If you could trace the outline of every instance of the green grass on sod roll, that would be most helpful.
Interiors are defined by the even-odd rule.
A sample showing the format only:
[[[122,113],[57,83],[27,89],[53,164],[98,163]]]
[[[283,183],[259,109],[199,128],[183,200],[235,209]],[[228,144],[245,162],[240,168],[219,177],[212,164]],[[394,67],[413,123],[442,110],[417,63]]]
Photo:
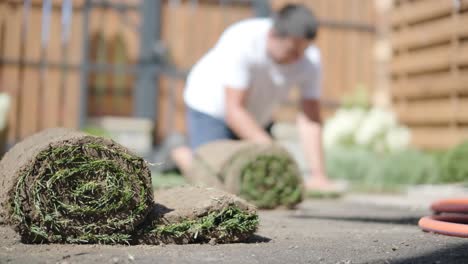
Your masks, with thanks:
[[[241,173],[241,181],[240,196],[253,203],[260,208],[270,209],[282,205],[288,207],[292,207],[302,200],[302,187],[298,173],[296,168],[289,158],[276,155],[261,155],[254,160],[248,163]]]
[[[238,141],[222,140],[203,145],[196,150],[193,166],[185,176],[192,184],[219,188],[241,197],[262,209],[273,209],[277,207],[292,208],[303,200],[303,187],[302,176],[296,163],[289,153],[283,148],[277,144],[267,145],[257,144],[245,141]]]
[[[25,242],[86,243],[128,243],[136,225],[146,217],[150,205],[147,196],[153,193],[139,176],[144,165],[142,159],[97,144],[90,143],[83,145],[66,145],[48,149],[39,154],[34,165],[19,178],[12,201],[14,216],[21,224],[19,228]],[[24,209],[34,212],[25,214]],[[95,155],[86,155],[92,151]]]
[[[193,220],[185,220],[175,223],[168,223],[164,224],[157,221],[146,227],[142,232],[139,240],[146,244],[171,243],[176,243],[181,244],[190,241],[199,243],[210,242],[212,239],[218,243],[222,243],[232,241],[237,241],[244,238],[245,234],[253,234],[257,229],[259,221],[257,214],[246,212],[233,205],[220,211],[211,212],[207,215]]]

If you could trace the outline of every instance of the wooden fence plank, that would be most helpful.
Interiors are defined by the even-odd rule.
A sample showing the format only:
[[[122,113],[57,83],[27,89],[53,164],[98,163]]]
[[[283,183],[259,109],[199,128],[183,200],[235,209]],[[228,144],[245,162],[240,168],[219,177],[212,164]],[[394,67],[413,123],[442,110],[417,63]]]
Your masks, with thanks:
[[[441,99],[418,101],[412,101],[406,104],[396,104],[395,109],[399,120],[407,124],[413,125],[416,124],[447,124],[453,121],[455,110],[452,100],[448,99]]]
[[[412,101],[406,104],[402,104],[396,103],[395,108],[398,116],[400,120],[407,124],[413,125],[430,124],[448,124],[452,122],[468,122],[468,98],[464,98],[453,100],[450,98],[445,98],[441,99],[430,99],[419,101]]]
[[[462,72],[459,76],[455,77],[449,72],[437,75],[433,74],[415,78],[411,78],[406,81],[394,81],[392,88],[392,94],[396,99],[409,98],[425,98],[441,96],[449,96],[454,91],[461,93],[468,91],[468,72],[466,73]]]
[[[468,13],[463,13],[459,15],[456,28],[456,32],[459,36],[464,37],[466,37],[468,34],[468,27],[465,25],[468,25]],[[467,5],[468,7],[468,4]]]
[[[406,23],[413,23],[421,21],[428,19],[435,18],[446,15],[448,16],[451,12],[454,7],[454,1],[427,0],[423,1],[408,2],[404,4],[392,11],[391,20],[392,25],[400,25]]]
[[[60,76],[61,74],[60,69],[54,68],[47,68],[44,82],[43,93],[42,97],[43,101],[38,103],[42,104],[41,108],[42,112],[38,113],[41,120],[41,127],[39,129],[55,127],[59,126],[60,104]],[[55,63],[59,63],[61,58],[61,27],[60,16],[61,10],[53,9],[50,19],[50,29],[49,34],[50,34],[48,46],[46,47],[47,53],[47,61]]]
[[[440,19],[433,22],[423,24],[416,27],[407,27],[401,30],[394,33],[391,40],[394,49],[410,48],[424,46],[426,45],[443,41],[447,41],[451,39],[453,31],[453,21],[451,17],[445,17],[447,18]]]
[[[455,120],[461,123],[468,123],[468,98],[462,98],[464,99],[460,99],[456,100],[455,105]]]
[[[450,46],[442,46],[440,47],[430,48],[419,51],[405,53],[404,55],[398,56],[394,58],[391,64],[391,70],[394,74],[409,73],[415,73],[438,70],[443,69],[449,68],[454,59],[453,57],[454,54]]]
[[[4,90],[11,96],[11,109],[8,117],[9,123],[9,129],[8,142],[15,142],[18,129],[18,125],[19,121],[17,117],[19,108],[18,101],[18,94],[20,82],[20,69],[15,65],[5,65],[3,71],[3,81],[2,85]],[[21,36],[20,35],[21,31],[22,9],[17,6],[10,5],[5,13],[6,17],[5,21],[6,23],[6,27],[5,37],[7,41],[5,43],[5,57],[13,59],[20,59]]]
[[[65,81],[64,100],[63,106],[64,106],[63,120],[61,125],[70,128],[78,128],[79,123],[80,95],[80,77],[81,77],[79,68],[68,71]],[[70,36],[68,58],[68,63],[77,64],[82,60],[82,37],[83,33],[82,22],[82,12],[74,12],[72,20]]]
[[[26,137],[38,131],[37,122],[39,115],[38,111],[39,107],[39,92],[40,72],[38,68],[26,67],[23,73],[22,80],[23,93],[22,94],[22,102],[20,116],[20,138]],[[34,61],[39,61],[41,52],[41,33],[42,9],[32,8],[29,18],[28,32],[26,38],[26,51],[25,58]]]
[[[393,33],[391,38],[393,49],[400,50],[406,48],[415,48],[450,40],[454,34],[460,37],[464,37],[468,35],[468,13],[461,13],[455,22],[451,17],[446,17],[422,24],[397,31]]]
[[[426,127],[422,128],[412,128],[412,144],[417,147],[424,149],[431,149],[435,150],[442,149],[447,149],[452,147],[468,139],[468,128],[456,130],[448,128],[430,127]]]
[[[465,42],[461,44],[458,51],[457,52],[456,60],[459,65],[468,65],[468,42]]]

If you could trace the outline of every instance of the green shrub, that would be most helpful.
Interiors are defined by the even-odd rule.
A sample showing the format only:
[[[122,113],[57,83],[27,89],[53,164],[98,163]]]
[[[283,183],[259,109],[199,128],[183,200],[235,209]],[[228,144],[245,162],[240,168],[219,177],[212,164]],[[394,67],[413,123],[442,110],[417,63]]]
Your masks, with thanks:
[[[327,149],[326,154],[326,161],[327,173],[333,178],[349,180],[351,182],[362,182],[377,159],[377,156],[370,151],[360,148],[343,148],[335,147],[337,148]]]
[[[422,152],[414,150],[407,150],[399,152],[393,153],[386,156],[382,157],[380,161],[372,167],[373,171],[367,175],[365,185],[375,189],[384,191],[388,189],[398,189],[408,185],[433,183],[437,182],[440,173],[438,165],[435,159],[431,156]]]
[[[444,154],[440,160],[441,166],[441,181],[446,182],[462,182],[468,180],[468,141],[463,143],[450,150],[445,154]]]
[[[369,150],[353,148],[351,149],[338,148],[327,151],[326,157],[327,167],[327,171],[330,176],[334,178],[344,179],[350,182],[354,190],[375,191],[398,191],[405,186],[413,184],[419,184],[436,183],[439,179],[440,170],[435,157],[423,152],[414,150],[408,150],[397,152],[390,154],[377,154]]]

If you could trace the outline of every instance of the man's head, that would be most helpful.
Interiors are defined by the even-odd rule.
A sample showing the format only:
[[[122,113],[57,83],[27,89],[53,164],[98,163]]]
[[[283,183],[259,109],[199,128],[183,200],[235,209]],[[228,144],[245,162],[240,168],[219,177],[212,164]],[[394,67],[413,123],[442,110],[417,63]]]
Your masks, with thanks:
[[[268,38],[268,47],[267,47],[269,54],[277,63],[284,64],[293,63],[302,58],[306,49],[315,38],[317,34],[318,22],[311,10],[304,6],[299,4],[288,4],[279,10],[275,15],[273,21],[273,27]]]

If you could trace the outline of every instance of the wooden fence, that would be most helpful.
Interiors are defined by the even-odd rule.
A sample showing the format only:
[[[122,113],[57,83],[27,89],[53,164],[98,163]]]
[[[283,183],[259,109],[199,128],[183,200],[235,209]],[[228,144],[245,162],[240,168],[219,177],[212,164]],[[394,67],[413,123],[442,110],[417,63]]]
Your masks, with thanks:
[[[83,28],[83,0],[73,1],[70,15],[64,21],[62,1],[52,0],[48,16],[44,15],[44,0],[31,0],[26,8],[27,1],[16,0],[0,1],[0,91],[6,92],[12,97],[12,106],[9,118],[9,142],[13,143],[42,129],[53,127],[79,128],[81,69],[83,59],[82,50],[85,42]],[[92,10],[89,15],[90,62],[104,62],[116,65],[138,61],[138,38],[133,29],[122,25],[118,12],[107,7],[100,7]],[[132,108],[132,97],[133,79],[125,74],[105,73],[96,74],[92,73],[89,77],[88,87],[88,115],[92,117],[104,115],[130,115]],[[126,11],[127,18],[138,24],[139,22],[138,10],[131,9]],[[130,5],[138,1],[125,1]]]
[[[14,100],[9,122],[9,142],[12,143],[44,128],[62,126],[75,128],[79,127],[81,66],[83,55],[83,0],[73,0],[73,12],[71,16],[70,37],[64,45],[61,37],[64,27],[61,18],[63,0],[52,0],[48,46],[42,49],[41,38],[44,0],[31,0],[31,8],[27,14],[24,10],[24,0],[5,0],[0,2],[0,85],[0,91],[8,92]],[[374,39],[374,21],[373,0],[303,0],[299,1],[271,0],[275,10],[287,2],[302,2],[311,7],[323,22],[318,41],[322,56],[324,76],[323,93],[326,105],[336,105],[344,93],[351,91],[360,85],[372,90],[374,83],[373,49]],[[168,48],[172,59],[178,68],[187,69],[212,47],[225,28],[235,22],[254,15],[251,1],[175,0],[163,0],[161,16],[161,38]],[[104,62],[117,65],[137,63],[139,51],[139,37],[135,28],[142,22],[138,9],[126,10],[125,22],[115,9],[99,6],[90,11],[89,26],[90,61],[100,63]],[[127,116],[132,114],[135,79],[133,75],[119,75],[108,73],[91,73],[88,82],[88,116],[116,115]],[[185,128],[185,111],[182,98],[184,81],[163,77],[160,82],[159,93],[155,101],[157,108],[156,133],[158,140],[174,130],[183,132]],[[275,116],[281,120],[292,120],[297,110],[297,91],[291,94],[291,101]],[[44,68],[26,63],[30,61],[40,62],[42,58],[47,60]],[[121,1],[111,0],[116,3],[134,4],[142,2],[135,0]],[[65,71],[62,64],[72,65]],[[4,63],[11,60],[18,63]],[[325,107],[326,111],[333,108]]]
[[[46,45],[40,44],[44,25],[44,0],[31,0],[29,8],[25,8],[26,1],[18,0],[0,1],[0,90],[11,95],[13,104],[9,119],[9,142],[13,143],[44,128],[61,126],[75,128],[79,126],[81,68],[83,61],[83,45],[87,40],[89,45],[89,62],[98,64],[123,65],[135,65],[138,61],[140,38],[138,29],[141,25],[141,15],[138,5],[142,0],[108,1],[118,5],[122,3],[131,7],[120,10],[104,5],[94,6],[89,12],[88,40],[84,39],[83,16],[84,0],[74,0],[69,29],[69,40],[64,45],[62,38],[64,27],[62,20],[62,0],[53,0],[49,17],[49,38]],[[210,0],[190,1],[163,0],[161,14],[161,40],[165,43],[176,66],[182,69],[188,69],[214,44],[218,37],[227,26],[241,19],[253,16],[252,5],[246,1],[214,1]],[[89,117],[109,116],[131,116],[133,112],[135,78],[134,74],[95,71],[90,73],[88,81],[88,107],[87,112]],[[158,97],[154,99],[157,106],[156,135],[159,140],[175,129],[183,132],[185,125],[184,107],[182,99],[183,81],[162,76]],[[68,67],[67,71],[62,67],[65,63]]]
[[[60,124],[64,126],[75,127],[77,122],[73,117],[77,116],[77,102],[80,81],[79,72],[75,70],[70,71],[66,80],[61,79],[59,68],[51,68],[42,73],[37,67],[26,65],[26,61],[39,61],[41,57],[47,56],[53,63],[58,63],[61,57],[60,34],[60,22],[57,22],[56,17],[51,18],[50,39],[53,44],[42,50],[41,45],[41,12],[37,10],[41,8],[41,1],[33,1],[27,17],[21,1],[1,1],[0,6],[0,35],[1,59],[14,61],[21,63],[4,64],[0,65],[0,90],[6,92],[12,97],[12,107],[9,118],[9,141],[13,142],[35,132],[39,129]],[[81,61],[78,34],[73,34],[69,47],[70,53],[69,59],[73,64]],[[59,84],[64,81],[67,88],[66,96],[62,97]],[[76,17],[75,22],[79,24],[80,18]],[[73,30],[80,30],[74,26]],[[48,118],[40,118],[45,115]]]
[[[427,0],[412,1],[408,0],[395,1],[390,21],[392,29],[391,41],[393,50],[391,69],[393,102],[400,120],[412,128],[413,134],[413,145],[427,149],[441,149],[450,147],[468,139],[468,1],[464,0],[455,1]]]

